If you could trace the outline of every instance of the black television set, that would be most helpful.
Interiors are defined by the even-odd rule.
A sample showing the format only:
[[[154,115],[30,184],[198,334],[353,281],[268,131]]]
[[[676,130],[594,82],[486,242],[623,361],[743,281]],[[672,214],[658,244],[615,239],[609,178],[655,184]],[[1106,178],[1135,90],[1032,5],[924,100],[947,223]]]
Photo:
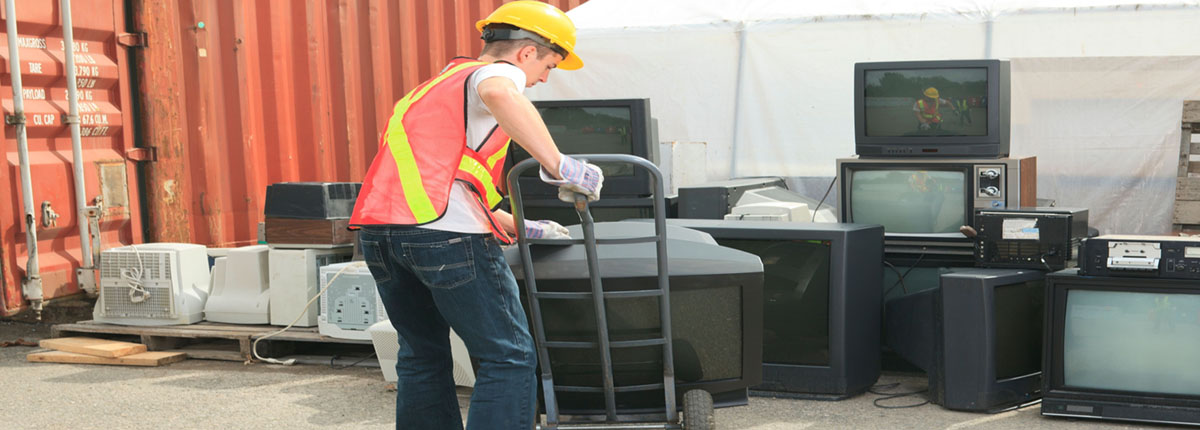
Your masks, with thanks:
[[[878,225],[717,220],[671,219],[667,224],[709,233],[720,245],[757,255],[763,261],[764,279],[762,300],[758,309],[762,314],[762,383],[752,388],[755,393],[777,396],[827,398],[844,398],[863,392],[876,382],[880,374],[880,329],[883,229]]]
[[[856,140],[856,153],[863,157],[935,157],[990,158],[1003,157],[1009,155],[1010,95],[1009,64],[1003,60],[952,60],[948,61],[920,61],[856,63],[854,70],[854,105]]]
[[[1041,388],[1042,319],[1045,293],[1045,272],[1029,269],[991,269],[957,268],[940,275],[940,286],[889,301],[886,307],[885,328],[888,346],[928,374],[929,400],[948,409],[979,412],[995,412],[1038,399]]]
[[[763,266],[757,255],[721,246],[708,234],[675,226],[667,226],[672,340],[677,395],[696,388],[711,392],[716,407],[748,404],[748,388],[760,383],[762,376],[762,322]],[[654,243],[628,244],[602,244],[597,247],[599,269],[605,291],[657,289],[657,272]],[[531,245],[530,249],[538,292],[589,292],[591,288],[584,245]],[[547,341],[597,341],[594,310],[591,300],[542,299],[540,307]],[[658,298],[652,297],[608,299],[607,318],[611,340],[653,337],[660,329]],[[612,358],[615,386],[630,386],[663,382],[662,352],[659,346],[644,347],[613,349]],[[549,349],[555,385],[601,387],[600,352],[592,349]],[[605,399],[600,393],[556,392],[560,412],[567,415],[604,415]],[[660,391],[617,392],[617,408],[625,413],[662,413],[664,394]],[[653,236],[654,224],[643,222],[601,222],[594,225],[596,239],[608,239]],[[521,299],[528,315],[530,310],[520,254],[515,246],[507,250],[505,256],[522,290]],[[580,226],[571,226],[571,237],[582,238]]]
[[[559,150],[566,155],[591,154],[625,154],[641,157],[657,165],[659,161],[659,146],[656,120],[651,116],[650,99],[600,99],[596,100],[546,100],[533,102],[539,112]],[[627,163],[596,163],[605,176],[601,195],[608,197],[631,198],[651,196],[653,189],[652,179],[647,171]],[[538,177],[538,169],[530,169],[522,173],[520,188],[526,199],[557,198],[557,188],[543,183]],[[512,144],[508,158],[510,167],[531,157],[520,145]]]
[[[1074,268],[1047,275],[1046,309],[1044,325],[1043,399],[1041,409],[1042,415],[1173,424],[1200,425],[1200,336],[1200,284],[1193,280],[1149,278],[1082,276]]]
[[[924,263],[937,263],[933,257],[945,257],[947,265],[974,265],[974,243],[960,231],[960,227],[974,225],[975,210],[1036,205],[1036,157],[976,159],[929,158],[925,159],[881,159],[845,158],[837,160],[841,222],[884,225],[886,254],[926,255]]]

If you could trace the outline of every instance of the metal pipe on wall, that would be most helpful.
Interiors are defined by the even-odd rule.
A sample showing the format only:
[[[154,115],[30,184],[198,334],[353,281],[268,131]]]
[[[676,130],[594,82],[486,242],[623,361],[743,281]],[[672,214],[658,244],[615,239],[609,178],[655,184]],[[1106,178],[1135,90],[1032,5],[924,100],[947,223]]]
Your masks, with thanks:
[[[60,5],[63,36],[69,112],[64,122],[69,126],[71,137],[73,156],[73,172],[75,192],[76,216],[80,238],[81,257],[79,275],[81,289],[90,294],[95,294],[95,283],[83,280],[83,276],[90,276],[89,281],[94,278],[93,250],[89,231],[87,199],[78,105],[74,39],[70,0],[61,0]]]
[[[40,320],[41,315],[43,295],[38,256],[37,226],[33,200],[27,136],[26,136],[25,113],[22,93],[21,66],[19,57],[18,38],[14,0],[5,0],[5,7],[9,55],[9,65],[13,94],[13,114],[11,120],[5,119],[14,125],[18,149],[28,256],[23,288],[25,295]]]

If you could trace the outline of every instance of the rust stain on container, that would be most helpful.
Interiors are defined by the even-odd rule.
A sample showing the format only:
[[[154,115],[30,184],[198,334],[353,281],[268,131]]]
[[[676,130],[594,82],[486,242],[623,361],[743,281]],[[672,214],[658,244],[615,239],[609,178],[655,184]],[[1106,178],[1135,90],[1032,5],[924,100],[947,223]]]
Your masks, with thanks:
[[[132,0],[134,28],[149,34],[150,43],[136,58],[144,113],[141,131],[146,145],[157,147],[158,161],[147,165],[148,240],[190,242],[218,246],[238,246],[256,242],[266,188],[271,183],[290,181],[360,181],[378,148],[380,134],[395,102],[409,89],[437,73],[452,56],[477,56],[482,44],[474,24],[504,2],[499,0],[320,0],[297,1],[207,0],[154,1]],[[566,11],[584,2],[579,0],[553,0],[548,2]]]
[[[61,15],[58,1],[18,0],[15,5],[30,162],[35,208],[41,275],[46,300],[80,293],[74,269],[79,266],[81,253],[72,165],[70,131],[61,120],[68,111],[66,88],[65,45],[62,38]],[[124,0],[86,0],[73,2],[72,18],[74,26],[76,66],[87,203],[92,205],[98,196],[102,202],[119,190],[125,192],[125,211],[106,211],[101,218],[101,245],[105,247],[141,242],[138,182],[129,180],[137,169],[126,153],[133,148],[133,119],[128,110],[130,103],[127,49],[117,43],[118,34],[125,30]],[[0,205],[0,262],[2,277],[0,316],[11,315],[27,307],[22,292],[28,254],[25,238],[24,210],[14,126],[4,126],[6,165],[0,171],[0,189],[5,203]],[[5,116],[14,113],[7,48],[0,50],[0,96]],[[40,205],[47,201],[59,216],[56,222],[43,227]],[[7,35],[0,31],[0,45],[7,47]]]

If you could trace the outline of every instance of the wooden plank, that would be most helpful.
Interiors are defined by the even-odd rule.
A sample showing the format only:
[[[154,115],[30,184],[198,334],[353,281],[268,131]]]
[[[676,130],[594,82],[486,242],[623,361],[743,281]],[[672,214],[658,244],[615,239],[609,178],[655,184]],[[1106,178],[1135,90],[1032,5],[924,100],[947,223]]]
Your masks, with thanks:
[[[107,358],[116,358],[146,352],[148,347],[142,344],[85,337],[67,337],[61,338],[43,339],[38,344],[43,348]]]
[[[138,353],[121,357],[111,358],[99,357],[62,351],[48,351],[28,354],[27,361],[34,362],[68,363],[73,364],[95,364],[155,367],[180,361],[186,358],[186,354],[179,352],[163,352],[159,351]]]
[[[1172,224],[1200,224],[1200,201],[1176,201],[1174,210]]]
[[[1177,181],[1175,200],[1179,201],[1200,201],[1200,178],[1194,177],[1179,177]]]
[[[1035,155],[1029,157],[1021,158],[1019,162],[1020,176],[1020,198],[1019,205],[1022,207],[1033,207],[1037,206],[1037,159]]]
[[[354,232],[347,229],[348,225],[348,219],[340,219],[322,220],[267,217],[265,221],[265,235],[267,244],[341,245],[353,245]]]
[[[1182,121],[1190,123],[1200,122],[1200,101],[1184,101]]]

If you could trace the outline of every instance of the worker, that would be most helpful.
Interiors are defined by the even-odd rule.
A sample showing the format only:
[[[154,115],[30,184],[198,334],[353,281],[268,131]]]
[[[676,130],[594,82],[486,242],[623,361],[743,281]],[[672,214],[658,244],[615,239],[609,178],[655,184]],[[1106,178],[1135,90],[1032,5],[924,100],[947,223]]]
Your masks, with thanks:
[[[542,180],[560,188],[560,198],[582,193],[590,200],[598,199],[604,178],[598,167],[561,154],[534,106],[523,94],[523,89],[547,80],[552,69],[576,70],[584,65],[575,53],[576,29],[571,20],[558,8],[538,1],[516,1],[503,4],[476,25],[485,43],[477,59],[455,58],[439,75],[417,86],[398,102],[382,136],[380,149],[366,174],[349,224],[360,230],[361,249],[400,343],[397,368],[396,428],[401,429],[462,429],[462,419],[453,380],[449,329],[461,337],[479,367],[467,421],[467,429],[532,429],[535,414],[537,358],[515,279],[502,254],[501,245],[512,243],[516,228],[513,215],[498,209],[505,176],[503,171],[510,137],[540,163]],[[526,238],[567,238],[568,230],[553,221],[525,221]]]
[[[948,100],[940,98],[938,90],[933,87],[929,87],[923,91],[923,98],[919,98],[913,105],[913,110],[918,122],[918,129],[921,131],[936,131],[940,129],[942,118],[939,110],[939,106],[948,106],[952,109],[954,108]]]
[[[960,127],[962,125],[973,123],[970,114],[970,105],[966,98],[959,98],[954,100],[953,105],[958,114]]]

